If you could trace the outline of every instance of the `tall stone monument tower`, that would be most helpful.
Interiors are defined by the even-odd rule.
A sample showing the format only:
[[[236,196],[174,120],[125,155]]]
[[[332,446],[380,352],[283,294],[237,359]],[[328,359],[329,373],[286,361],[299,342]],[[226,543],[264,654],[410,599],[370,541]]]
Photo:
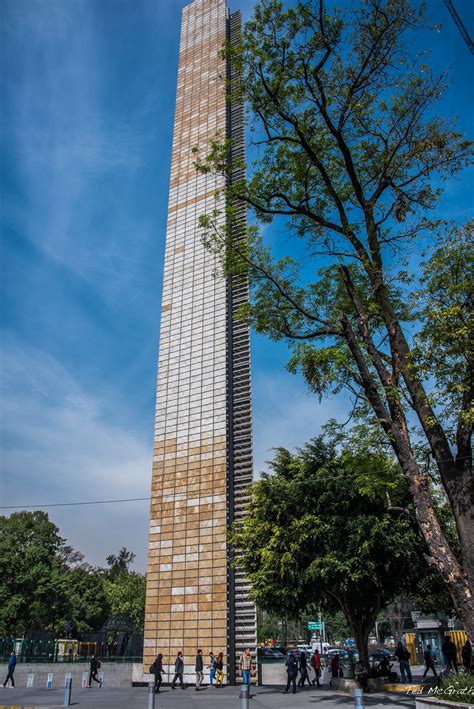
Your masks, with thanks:
[[[256,647],[256,615],[244,576],[232,566],[233,551],[227,540],[227,529],[243,513],[246,487],[252,480],[251,408],[249,333],[247,327],[233,317],[236,311],[249,296],[247,283],[231,284],[221,274],[215,258],[202,246],[198,217],[215,209],[215,192],[224,186],[223,178],[195,173],[193,146],[207,147],[217,132],[232,139],[232,155],[242,158],[244,150],[243,106],[231,106],[226,95],[226,79],[232,72],[220,52],[226,40],[234,42],[241,31],[240,13],[230,15],[225,0],[195,0],[183,9],[172,155],[161,318],[147,584],[144,653],[144,671],[160,651],[171,671],[178,650],[184,653],[187,680],[194,679],[194,660],[197,649],[224,653],[226,682],[234,682],[236,658],[244,646]],[[242,208],[239,225],[245,226],[246,213]],[[236,168],[234,178],[242,176]]]

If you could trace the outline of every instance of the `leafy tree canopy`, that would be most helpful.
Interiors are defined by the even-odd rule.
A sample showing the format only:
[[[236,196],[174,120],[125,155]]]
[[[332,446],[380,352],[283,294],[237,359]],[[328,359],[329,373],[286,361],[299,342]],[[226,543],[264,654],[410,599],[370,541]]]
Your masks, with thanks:
[[[105,595],[112,614],[126,616],[132,620],[137,631],[143,632],[144,622],[145,603],[146,581],[144,576],[133,572],[122,572],[112,580],[106,579],[104,583]]]
[[[342,610],[354,633],[361,656],[367,660],[367,639],[378,613],[400,592],[410,588],[425,570],[420,562],[423,546],[410,515],[393,514],[388,508],[387,489],[394,504],[404,507],[410,504],[406,483],[398,468],[386,456],[368,453],[364,456],[345,451],[336,456],[334,448],[318,437],[294,454],[280,447],[271,463],[273,474],[264,474],[262,479],[252,485],[248,517],[235,529],[233,540],[237,548],[242,550],[240,559],[251,582],[253,595],[258,605],[267,610],[286,615],[295,615],[312,603],[331,611]]]
[[[123,548],[117,556],[111,555],[107,558],[111,571],[107,572],[84,562],[84,556],[65,543],[64,539],[60,537],[58,528],[49,520],[47,512],[16,512],[8,517],[0,517],[0,636],[10,635],[21,637],[30,629],[54,630],[60,637],[64,627],[68,626],[68,634],[100,630],[111,614],[127,615],[139,630],[143,629],[145,597],[145,576],[128,572],[128,565],[133,562],[135,555]]]
[[[472,222],[462,226],[440,220],[436,212],[444,182],[472,163],[472,145],[457,129],[455,120],[436,109],[447,79],[432,72],[427,56],[416,53],[419,33],[428,29],[424,5],[404,0],[362,0],[343,12],[329,7],[329,2],[260,0],[240,39],[225,50],[233,68],[229,88],[233,101],[246,101],[254,133],[255,157],[248,179],[232,179],[245,166],[227,141],[196,147],[196,167],[203,172],[221,172],[227,177],[226,199],[201,218],[205,243],[221,257],[225,271],[237,285],[248,277],[252,291],[251,305],[241,313],[260,332],[288,341],[293,349],[290,369],[302,372],[311,390],[320,396],[346,389],[353,398],[356,411],[381,428],[407,479],[419,527],[429,550],[430,562],[441,575],[468,633],[474,638],[474,546],[472,453],[471,440],[474,385],[472,347]],[[457,542],[454,548],[445,536],[433,502],[431,481],[421,460],[428,455],[435,463],[439,481],[455,519]],[[264,241],[257,226],[274,220],[284,235],[296,241],[280,259]],[[242,202],[252,209],[258,225],[248,230],[247,238],[235,239],[236,228],[222,228],[237,219]],[[426,256],[421,280],[419,274],[420,251],[433,244],[435,250]],[[220,218],[226,208],[228,220]]]
[[[31,627],[40,627],[50,622],[54,614],[58,598],[63,592],[61,565],[58,554],[64,540],[60,537],[58,528],[50,521],[46,512],[17,512],[8,517],[0,516],[0,634],[18,634]]]

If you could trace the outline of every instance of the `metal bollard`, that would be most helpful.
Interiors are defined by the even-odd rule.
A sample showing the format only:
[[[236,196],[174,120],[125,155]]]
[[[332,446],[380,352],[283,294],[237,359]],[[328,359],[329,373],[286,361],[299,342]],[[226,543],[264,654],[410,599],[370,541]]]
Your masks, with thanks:
[[[241,701],[240,705],[240,709],[249,709],[250,689],[250,687],[246,684],[242,684],[241,686],[241,690],[239,696]]]
[[[354,703],[355,709],[364,709],[363,693],[363,689],[359,688],[358,688],[354,690]]]
[[[71,704],[72,679],[68,678],[66,681],[64,692],[64,702],[63,706],[70,706]]]
[[[147,709],[154,709],[155,707],[155,685],[154,681],[150,681],[148,684],[148,702]]]

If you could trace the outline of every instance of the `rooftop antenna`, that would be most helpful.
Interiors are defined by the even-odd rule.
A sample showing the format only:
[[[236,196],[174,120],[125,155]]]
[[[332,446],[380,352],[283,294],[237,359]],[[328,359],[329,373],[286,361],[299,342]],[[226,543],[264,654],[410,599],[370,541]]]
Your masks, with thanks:
[[[443,0],[450,13],[463,38],[472,55],[474,53],[474,43],[470,36],[455,7],[452,0]]]

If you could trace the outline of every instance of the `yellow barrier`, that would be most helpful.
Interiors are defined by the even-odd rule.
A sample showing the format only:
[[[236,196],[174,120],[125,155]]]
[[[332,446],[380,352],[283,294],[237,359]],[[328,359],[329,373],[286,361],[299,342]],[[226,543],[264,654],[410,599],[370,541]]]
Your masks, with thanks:
[[[416,644],[415,639],[415,633],[405,633],[405,640],[407,649],[410,653],[410,664],[415,665],[417,662]]]

